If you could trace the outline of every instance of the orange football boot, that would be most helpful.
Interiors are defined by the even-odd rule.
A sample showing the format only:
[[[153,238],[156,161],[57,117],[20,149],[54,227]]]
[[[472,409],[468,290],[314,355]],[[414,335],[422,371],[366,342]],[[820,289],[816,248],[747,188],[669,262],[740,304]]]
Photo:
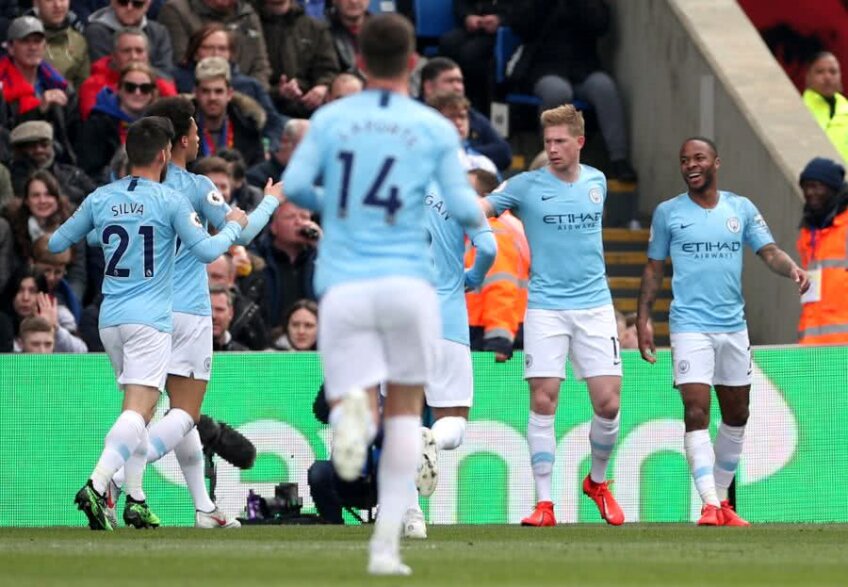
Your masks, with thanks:
[[[722,526],[740,527],[746,527],[750,526],[750,523],[739,516],[728,500],[721,501],[721,510],[723,521]]]
[[[537,503],[535,508],[531,515],[521,520],[521,526],[550,527],[557,525],[554,514],[554,504],[550,501],[541,501]]]
[[[697,523],[698,526],[721,526],[724,522],[722,513],[722,509],[716,506],[708,504],[706,504],[702,507],[701,516]]]
[[[620,526],[625,520],[624,513],[616,501],[609,489],[610,481],[605,481],[601,483],[595,483],[591,479],[589,474],[583,481],[583,490],[584,494],[594,501],[598,508],[601,516],[609,525]]]

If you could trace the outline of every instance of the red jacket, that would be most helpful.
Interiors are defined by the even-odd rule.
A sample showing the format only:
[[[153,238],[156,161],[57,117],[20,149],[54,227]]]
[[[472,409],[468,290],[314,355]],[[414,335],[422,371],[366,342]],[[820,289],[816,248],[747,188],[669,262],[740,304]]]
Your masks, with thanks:
[[[121,73],[112,68],[112,55],[107,55],[92,63],[90,76],[82,84],[79,89],[79,103],[82,119],[86,120],[90,114],[96,102],[97,95],[103,87],[108,87],[116,92]],[[159,78],[156,83],[160,97],[177,96],[177,89],[172,81]]]
[[[17,114],[21,115],[36,108],[41,104],[41,100],[36,94],[34,87],[26,80],[12,61],[10,57],[6,56],[0,58],[0,84],[2,84],[3,99],[9,105],[16,108]],[[67,90],[67,83],[60,73],[43,60],[38,69],[37,75],[44,90],[51,89],[58,89]]]

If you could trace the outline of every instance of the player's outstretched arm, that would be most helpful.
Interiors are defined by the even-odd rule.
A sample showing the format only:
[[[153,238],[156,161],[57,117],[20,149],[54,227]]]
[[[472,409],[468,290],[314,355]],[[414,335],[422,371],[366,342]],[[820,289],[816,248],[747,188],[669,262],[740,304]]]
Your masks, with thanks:
[[[247,225],[243,230],[241,236],[237,240],[237,244],[244,245],[248,245],[261,231],[267,224],[278,206],[285,201],[282,181],[275,183],[269,178],[264,189],[265,196],[258,206],[247,216]]]
[[[486,275],[494,262],[497,252],[497,244],[492,230],[488,226],[478,231],[472,235],[469,235],[471,242],[476,250],[475,259],[473,265],[465,273],[465,285],[467,289],[477,289],[483,282]]]
[[[197,214],[193,209],[186,198],[175,199],[176,206],[172,220],[172,225],[186,248],[203,263],[210,263],[220,256],[240,237],[243,228],[247,223],[247,215],[240,209],[236,207],[230,210],[226,216],[227,223],[216,236],[210,236],[205,230]]]
[[[664,266],[664,261],[649,259],[644,269],[639,293],[636,324],[639,349],[643,359],[652,364],[656,362],[656,351],[653,328],[650,318],[654,302],[662,285]]]
[[[67,220],[58,229],[50,238],[48,244],[48,248],[51,253],[59,253],[69,248],[84,238],[90,232],[94,229],[94,225],[90,210],[90,206],[85,204],[88,202],[85,199],[76,212]]]
[[[756,252],[772,272],[789,278],[796,283],[797,283],[801,294],[805,293],[810,287],[810,282],[807,272],[802,269],[781,249],[775,243],[764,246]]]

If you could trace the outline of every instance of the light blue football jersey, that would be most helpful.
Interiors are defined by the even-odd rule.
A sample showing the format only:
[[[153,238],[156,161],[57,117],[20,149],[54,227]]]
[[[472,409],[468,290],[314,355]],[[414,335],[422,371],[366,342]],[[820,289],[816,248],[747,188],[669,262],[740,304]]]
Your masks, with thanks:
[[[241,227],[235,222],[227,223],[218,235],[210,237],[186,198],[160,183],[137,177],[126,177],[95,190],[87,197],[71,218],[66,221],[50,239],[49,248],[53,253],[64,250],[94,230],[103,249],[106,261],[102,291],[104,297],[100,314],[100,328],[125,324],[144,324],[165,332],[171,332],[171,321],[175,244],[178,235],[183,247],[205,262],[210,262],[222,254],[241,235]]]
[[[435,281],[442,319],[442,338],[466,345],[470,344],[468,317],[465,294],[466,283],[472,287],[478,287],[494,261],[497,250],[495,238],[488,224],[483,227],[467,230],[452,218],[443,199],[434,184],[432,184],[425,197],[432,256],[435,269]],[[474,266],[469,271],[467,275],[464,267],[465,245],[465,235],[477,249]]]
[[[509,179],[487,198],[498,215],[509,209],[522,221],[531,251],[531,259],[528,308],[535,309],[562,310],[588,309],[612,303],[605,272],[602,226],[603,208],[607,192],[606,178],[600,171],[586,165],[580,165],[580,177],[573,185],[556,177],[547,167],[523,173]]]
[[[194,211],[196,211],[205,230],[210,224],[219,230],[226,224],[226,215],[231,209],[218,189],[208,177],[192,173],[170,162],[164,184],[187,198]],[[202,316],[211,316],[211,308],[206,267],[197,257],[183,247],[178,238],[174,274],[173,311]],[[278,205],[276,198],[267,195],[260,204],[249,216],[248,226],[243,229],[238,244],[247,244],[265,225]]]
[[[451,216],[461,225],[471,227],[483,226],[485,221],[458,157],[459,138],[455,128],[436,111],[408,97],[386,91],[367,90],[323,107],[315,113],[308,131],[296,150],[283,176],[287,196],[296,205],[321,212],[324,234],[319,244],[315,283],[319,296],[330,287],[345,282],[391,276],[409,276],[433,281],[433,272],[426,234],[425,191],[432,179],[437,182]],[[323,187],[320,195],[315,185],[318,177],[322,178]]]
[[[671,256],[673,270],[672,285],[673,299],[670,311],[670,331],[674,333],[691,332],[710,333],[733,332],[746,328],[742,290],[743,244],[755,252],[774,241],[766,222],[750,200],[730,192],[720,191],[717,207],[710,209],[702,208],[685,193],[661,203],[654,212],[648,249],[648,258],[656,260],[664,260]]]

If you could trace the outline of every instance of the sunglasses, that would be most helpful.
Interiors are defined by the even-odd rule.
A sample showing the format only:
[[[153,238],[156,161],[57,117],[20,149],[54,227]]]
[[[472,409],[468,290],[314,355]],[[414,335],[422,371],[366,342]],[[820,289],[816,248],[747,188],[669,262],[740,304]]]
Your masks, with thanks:
[[[124,7],[127,7],[131,5],[136,9],[140,9],[144,7],[146,0],[116,0],[118,4]]]
[[[142,94],[149,95],[156,89],[156,85],[153,83],[143,83],[139,84],[131,82],[125,81],[122,85],[125,92],[132,94],[140,91]]]

